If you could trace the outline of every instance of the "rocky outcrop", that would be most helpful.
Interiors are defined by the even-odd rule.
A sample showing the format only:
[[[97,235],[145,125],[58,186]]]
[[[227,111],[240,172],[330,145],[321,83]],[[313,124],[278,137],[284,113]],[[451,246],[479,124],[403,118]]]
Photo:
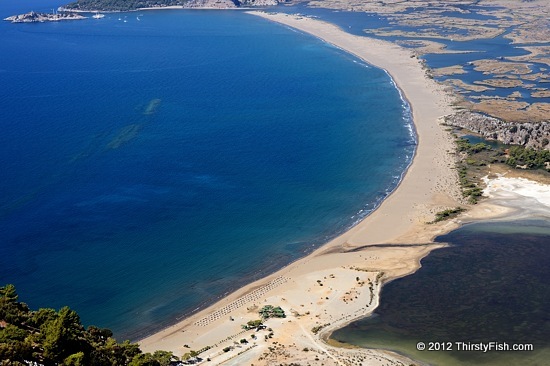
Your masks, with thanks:
[[[198,8],[219,9],[225,9],[236,8],[237,6],[234,1],[230,0],[191,0],[184,3],[183,8]]]
[[[26,23],[43,22],[47,22],[67,20],[76,20],[85,19],[87,18],[79,14],[71,13],[57,13],[53,14],[47,13],[39,13],[32,11],[25,14],[11,16],[3,20],[7,21],[11,21],[13,23]]]
[[[506,122],[496,118],[479,113],[465,111],[444,117],[446,125],[463,128],[478,134],[484,138],[490,140],[498,140],[505,144],[518,145],[538,149],[545,149],[550,150],[550,122],[522,123]]]
[[[238,0],[239,6],[246,7],[254,7],[269,6],[273,6],[286,2],[283,0],[280,1],[278,0]]]
[[[194,8],[198,7],[205,8],[224,8],[247,7],[255,7],[274,6],[285,1],[273,0],[189,0],[183,2],[183,8]]]
[[[183,1],[183,8],[220,8],[255,7],[274,6],[283,1],[273,0],[190,0],[186,1]]]

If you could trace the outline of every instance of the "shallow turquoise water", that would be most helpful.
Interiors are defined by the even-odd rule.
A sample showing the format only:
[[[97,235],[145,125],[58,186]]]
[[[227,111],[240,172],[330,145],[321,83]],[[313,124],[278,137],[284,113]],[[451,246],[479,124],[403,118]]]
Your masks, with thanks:
[[[395,187],[413,154],[415,143],[411,131],[409,112],[387,74],[313,38],[238,11],[150,11],[142,13],[112,14],[98,20],[35,24],[0,23],[0,107],[2,111],[0,142],[1,189],[0,208],[0,278],[3,283],[15,283],[23,300],[33,307],[60,307],[67,304],[78,311],[85,323],[111,328],[119,338],[134,338],[162,327],[196,308],[311,251],[367,214]],[[0,4],[1,18],[30,10],[47,11],[60,3],[31,1]]]

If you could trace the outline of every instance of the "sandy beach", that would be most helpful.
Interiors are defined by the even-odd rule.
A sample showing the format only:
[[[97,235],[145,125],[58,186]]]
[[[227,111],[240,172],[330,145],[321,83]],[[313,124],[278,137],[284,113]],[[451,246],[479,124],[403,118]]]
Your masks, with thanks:
[[[292,15],[251,12],[250,14],[283,24],[315,36],[360,58],[366,62],[387,71],[411,106],[418,140],[416,155],[398,188],[370,215],[352,229],[328,243],[310,255],[265,278],[250,284],[229,295],[215,304],[172,326],[140,341],[141,348],[148,353],[159,349],[171,351],[180,356],[192,350],[200,352],[200,358],[208,365],[267,365],[294,362],[306,364],[343,365],[365,364],[372,365],[408,365],[415,362],[390,351],[340,348],[325,341],[331,331],[372,312],[379,302],[379,291],[384,282],[415,272],[419,267],[419,260],[441,245],[431,242],[435,236],[457,228],[462,221],[506,215],[513,210],[490,200],[477,206],[462,217],[429,225],[437,211],[466,205],[462,202],[455,165],[454,143],[452,137],[441,124],[441,117],[453,113],[452,98],[441,85],[427,77],[420,61],[407,50],[391,43],[347,34],[334,25],[314,19]],[[268,304],[281,307],[285,311],[286,319],[267,319],[265,331],[243,330],[241,326],[251,320],[259,319],[258,310]],[[501,197],[501,191],[515,187],[506,177],[491,186],[491,194]],[[548,195],[548,188],[529,189],[535,196]],[[548,208],[542,203],[542,212]]]

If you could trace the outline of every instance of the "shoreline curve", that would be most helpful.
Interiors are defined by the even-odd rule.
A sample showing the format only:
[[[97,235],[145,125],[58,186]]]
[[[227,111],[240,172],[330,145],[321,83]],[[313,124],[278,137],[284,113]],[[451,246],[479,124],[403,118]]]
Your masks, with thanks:
[[[201,356],[222,358],[216,362],[224,363],[229,359],[258,358],[268,345],[260,344],[235,355],[218,351],[225,346],[233,344],[235,338],[242,335],[239,322],[230,319],[257,317],[257,307],[265,302],[280,305],[292,314],[288,321],[270,325],[275,331],[275,336],[280,344],[292,339],[295,343],[313,344],[329,359],[336,360],[330,352],[338,352],[326,345],[318,336],[309,334],[310,325],[331,323],[325,330],[337,328],[353,320],[370,314],[379,300],[378,295],[383,283],[415,272],[419,267],[421,258],[442,244],[432,244],[432,239],[459,226],[456,221],[427,225],[437,211],[461,204],[457,173],[454,169],[454,143],[451,135],[440,126],[441,117],[453,112],[451,105],[452,99],[439,84],[426,76],[420,61],[404,48],[388,42],[349,34],[329,23],[300,16],[255,11],[249,13],[290,27],[314,36],[347,52],[374,66],[386,71],[411,109],[413,127],[416,135],[417,143],[413,158],[395,189],[383,200],[379,206],[358,224],[305,257],[294,262],[274,273],[239,289],[214,304],[163,330],[139,341],[141,347],[145,352],[160,349],[171,351],[180,356],[189,351],[185,344],[195,351],[209,347]],[[313,305],[312,297],[324,292],[312,278],[342,278],[330,286],[331,295]],[[361,350],[376,358],[397,361],[407,359],[387,351]],[[316,316],[307,317],[299,312],[304,303],[310,303]],[[372,283],[372,290],[368,291],[352,281],[360,275],[363,283]],[[345,292],[354,291],[359,301],[346,300]],[[367,300],[374,306],[360,306],[361,300]],[[421,246],[403,246],[402,244],[429,244]],[[342,297],[345,304],[353,305],[342,309]],[[395,244],[381,247],[375,244]]]

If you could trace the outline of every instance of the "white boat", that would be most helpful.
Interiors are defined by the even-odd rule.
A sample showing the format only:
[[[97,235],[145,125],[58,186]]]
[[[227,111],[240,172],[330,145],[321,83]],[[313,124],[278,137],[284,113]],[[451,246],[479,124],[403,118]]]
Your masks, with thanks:
[[[97,12],[91,17],[95,19],[100,19],[105,17],[105,15],[103,14],[99,14],[101,13]]]

